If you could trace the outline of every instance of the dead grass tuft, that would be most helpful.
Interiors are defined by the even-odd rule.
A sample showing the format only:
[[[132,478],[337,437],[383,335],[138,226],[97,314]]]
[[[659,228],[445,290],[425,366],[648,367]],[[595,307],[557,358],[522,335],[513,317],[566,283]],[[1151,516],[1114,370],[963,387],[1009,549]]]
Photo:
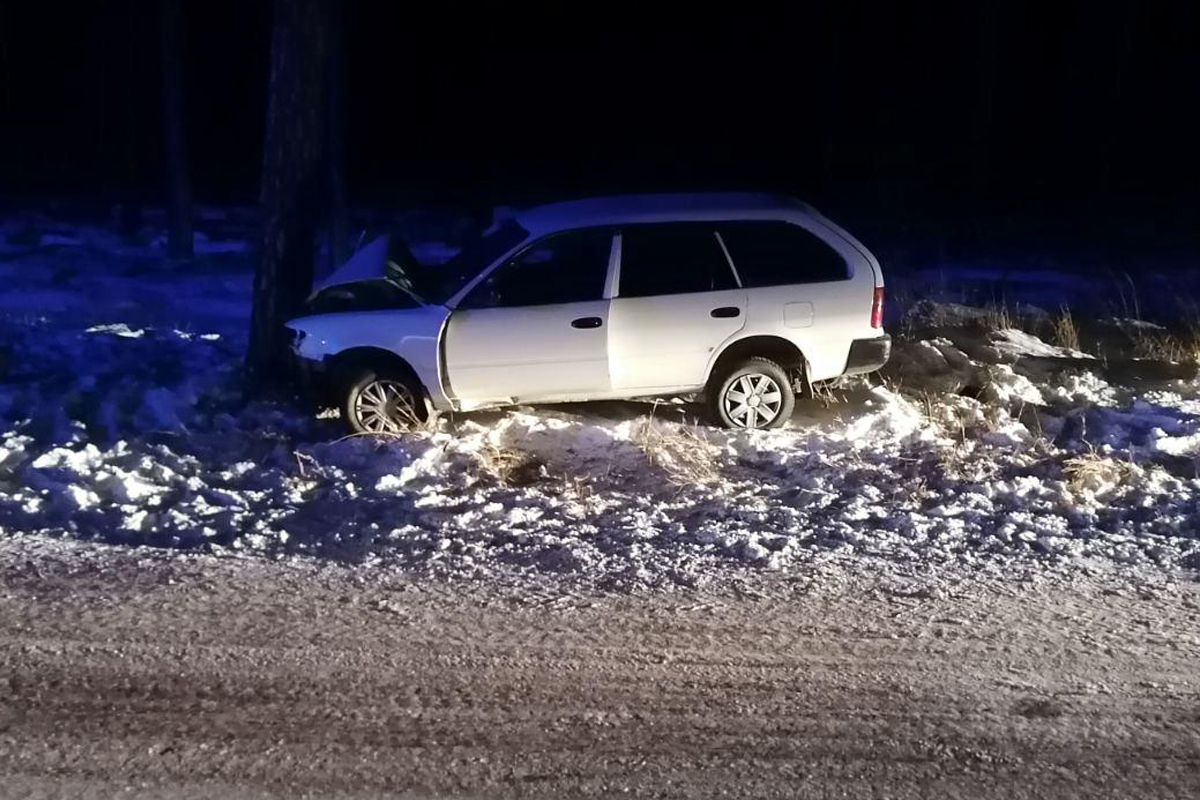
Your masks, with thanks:
[[[413,431],[428,427],[432,420],[432,415],[430,415],[430,420],[423,422],[420,418],[412,404],[407,402],[403,402],[397,405],[396,410],[397,418],[395,422],[402,430],[398,432]]]
[[[839,379],[807,384],[813,400],[818,401],[825,409],[845,402],[845,396]]]
[[[1153,332],[1139,332],[1134,336],[1133,353],[1136,358],[1147,359],[1183,364],[1200,364],[1200,331],[1193,331],[1182,336],[1169,333]]]
[[[652,413],[639,427],[632,438],[633,443],[641,449],[651,464],[663,470],[672,484],[679,486],[699,486],[715,483],[720,477],[717,448],[711,444],[698,427],[679,424],[675,425],[658,422]]]
[[[1057,316],[1052,320],[1052,340],[1057,346],[1077,351],[1081,349],[1078,329],[1070,309],[1064,305]]]
[[[488,443],[475,454],[483,469],[508,486],[526,486],[538,481],[544,476],[544,462],[535,455],[511,445]]]
[[[1005,302],[987,304],[982,321],[983,326],[990,331],[1008,330],[1018,327]]]
[[[1087,490],[1097,494],[1107,492],[1124,482],[1133,472],[1132,462],[1115,459],[1101,454],[1092,448],[1085,454],[1067,459],[1063,464],[1063,471],[1069,489],[1077,494]]]

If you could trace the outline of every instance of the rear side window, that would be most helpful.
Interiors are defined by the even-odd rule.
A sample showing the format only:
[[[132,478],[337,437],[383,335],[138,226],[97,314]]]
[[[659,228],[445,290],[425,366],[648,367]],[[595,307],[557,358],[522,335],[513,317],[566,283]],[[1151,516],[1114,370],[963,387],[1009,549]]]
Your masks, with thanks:
[[[611,230],[582,230],[555,235],[537,242],[494,271],[468,294],[461,308],[487,308],[560,304],[598,300],[603,298],[613,238]]]
[[[757,287],[844,280],[850,277],[849,268],[844,258],[820,238],[803,228],[786,222],[770,221],[739,221],[719,224],[719,230],[744,286]]]
[[[728,261],[715,235],[715,225],[698,223],[668,223],[625,227],[622,232],[620,282],[618,293],[619,297],[643,297],[736,289],[736,282]]]

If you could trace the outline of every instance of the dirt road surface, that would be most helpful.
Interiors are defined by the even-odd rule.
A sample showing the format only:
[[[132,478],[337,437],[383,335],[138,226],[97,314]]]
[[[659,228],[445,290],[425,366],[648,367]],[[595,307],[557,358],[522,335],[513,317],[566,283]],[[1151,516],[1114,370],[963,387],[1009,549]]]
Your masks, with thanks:
[[[1145,595],[1094,587],[965,587],[950,597],[896,596],[853,585],[817,591],[781,585],[767,597],[693,594],[549,599],[418,583],[354,570],[159,556],[115,548],[24,549],[6,545],[0,557],[0,793],[2,797],[274,798],[475,797],[1155,797],[1200,796],[1200,592],[1188,584]]]

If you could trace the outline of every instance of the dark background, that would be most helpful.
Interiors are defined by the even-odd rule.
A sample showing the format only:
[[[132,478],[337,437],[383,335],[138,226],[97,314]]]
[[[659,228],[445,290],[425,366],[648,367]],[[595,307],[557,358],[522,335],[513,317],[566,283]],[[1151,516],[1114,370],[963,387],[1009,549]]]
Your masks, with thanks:
[[[1128,261],[1151,251],[1166,261],[1187,261],[1200,252],[1196,195],[1199,188],[1200,4],[1189,2],[820,3],[738,14],[725,7],[565,3],[546,6],[348,2],[347,158],[350,201],[357,204],[516,203],[628,190],[771,189],[808,199],[892,258],[914,261],[998,255]],[[165,181],[157,23],[155,3],[136,0],[79,3],[0,0],[1,201],[9,207],[56,201],[162,203]],[[198,202],[254,202],[260,170],[271,19],[269,1],[188,3],[185,108],[193,185]]]

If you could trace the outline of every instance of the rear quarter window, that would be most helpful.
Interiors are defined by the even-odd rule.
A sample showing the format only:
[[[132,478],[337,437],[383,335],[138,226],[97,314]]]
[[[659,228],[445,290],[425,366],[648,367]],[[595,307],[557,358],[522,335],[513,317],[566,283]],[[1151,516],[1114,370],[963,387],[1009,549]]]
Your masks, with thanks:
[[[845,259],[822,239],[802,227],[785,222],[771,221],[744,221],[719,224],[718,229],[744,286],[749,288],[845,280],[850,277],[850,269]]]

